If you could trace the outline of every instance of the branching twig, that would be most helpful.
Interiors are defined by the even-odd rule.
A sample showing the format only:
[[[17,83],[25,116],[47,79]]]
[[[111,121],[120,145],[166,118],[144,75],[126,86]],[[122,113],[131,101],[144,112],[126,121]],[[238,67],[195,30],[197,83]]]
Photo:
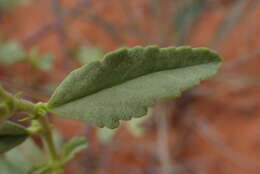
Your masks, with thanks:
[[[4,78],[1,77],[0,80],[4,87],[6,87],[8,89],[15,91],[22,91],[26,93],[31,99],[34,99],[38,101],[41,100],[39,101],[43,100],[47,100],[50,94],[46,91],[37,89],[37,90],[26,88],[28,87],[23,86],[13,82],[8,79]]]
[[[26,47],[30,47],[40,40],[40,39],[48,34],[55,29],[56,20],[54,20],[49,23],[44,25],[38,30],[34,32],[29,37],[25,38],[22,40],[22,44]],[[90,7],[91,0],[80,0],[73,8],[69,10],[64,12],[63,15],[63,19],[71,20],[78,16],[82,11],[83,10]]]
[[[166,109],[167,103],[163,102],[158,102],[153,110],[152,114],[157,118],[158,127],[157,128],[157,146],[156,144],[157,149],[157,153],[159,161],[161,166],[160,171],[161,174],[172,174],[173,170],[172,161],[170,156],[169,141],[168,143],[169,122],[167,119],[167,118],[169,115]]]
[[[54,16],[55,24],[55,30],[57,34],[58,38],[59,45],[61,50],[61,55],[63,59],[62,60],[63,67],[64,69],[68,67],[69,57],[68,50],[66,42],[66,37],[65,28],[63,11],[60,2],[60,0],[51,0],[52,7]]]
[[[250,5],[250,1],[238,0],[236,0],[231,8],[228,12],[227,16],[223,21],[218,30],[213,38],[212,42],[209,44],[211,48],[217,49],[220,44],[223,40],[232,30],[242,19],[246,18],[251,11],[258,5],[255,4],[259,2],[258,0],[252,1],[251,1],[252,3]]]
[[[221,154],[235,164],[236,164],[240,167],[244,168],[248,170],[252,170],[259,171],[260,169],[260,167],[258,163],[249,159],[245,158],[238,154],[232,149],[227,146],[216,132],[208,126],[205,122],[200,119],[196,118],[194,118],[195,120],[195,124],[196,126],[194,127],[195,131],[199,133],[209,144],[218,149]]]
[[[142,42],[147,43],[148,43],[148,39],[146,33],[144,33],[141,29],[135,14],[133,8],[132,8],[129,0],[122,0],[121,3],[123,8],[126,13],[127,19],[128,20],[130,24],[130,28],[129,29],[131,32],[132,33],[142,41]]]
[[[118,33],[122,33],[115,27],[115,25],[110,22],[106,20],[102,17],[94,13],[88,13],[90,14],[86,14],[88,15],[86,16],[88,20],[89,20],[93,23],[97,25],[106,32],[107,32],[109,36],[112,36],[113,40],[119,45],[123,45],[125,42],[121,35]]]
[[[258,49],[253,52],[249,54],[242,56],[239,58],[232,61],[228,62],[225,64],[224,64],[223,68],[224,70],[228,70],[242,65],[248,62],[249,61],[259,58],[260,54],[260,49]]]

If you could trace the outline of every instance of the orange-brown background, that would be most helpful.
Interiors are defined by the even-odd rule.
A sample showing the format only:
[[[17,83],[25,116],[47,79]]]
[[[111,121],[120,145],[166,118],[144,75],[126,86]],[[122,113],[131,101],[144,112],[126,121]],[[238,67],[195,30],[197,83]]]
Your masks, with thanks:
[[[184,44],[210,47],[220,52],[224,60],[224,66],[216,77],[199,87],[184,94],[183,98],[172,100],[157,105],[153,116],[143,124],[146,130],[145,136],[134,138],[122,124],[110,143],[102,145],[95,136],[96,129],[80,122],[51,117],[63,136],[67,138],[77,135],[86,135],[91,145],[67,166],[65,174],[99,174],[103,173],[110,174],[146,174],[155,173],[166,174],[170,173],[229,174],[260,174],[260,70],[260,21],[260,3],[256,0],[244,0],[245,4],[232,15],[230,14],[239,3],[235,0],[207,0],[208,7],[202,13],[197,20],[193,21]],[[175,46],[183,43],[178,43],[176,33],[176,27],[173,22],[177,12],[185,1],[179,0],[92,0],[85,4],[78,5],[76,0],[60,0],[61,11],[55,10],[50,0],[36,0],[29,4],[18,8],[0,17],[0,30],[6,38],[20,41],[27,50],[35,46],[42,52],[52,52],[55,56],[55,67],[48,73],[33,69],[24,63],[18,63],[7,68],[0,65],[0,79],[4,86],[13,92],[24,91],[24,96],[34,101],[46,101],[51,94],[41,89],[43,84],[56,83],[62,80],[68,72],[79,66],[69,51],[79,45],[85,45],[91,47],[100,47],[106,51],[112,50],[122,46],[145,45],[155,44],[163,46]],[[157,3],[161,6],[155,5],[154,11],[150,8],[152,3]],[[75,10],[68,15],[61,15],[62,12],[66,13],[71,10]],[[222,24],[228,20],[225,30]],[[224,34],[220,34],[221,26]]]

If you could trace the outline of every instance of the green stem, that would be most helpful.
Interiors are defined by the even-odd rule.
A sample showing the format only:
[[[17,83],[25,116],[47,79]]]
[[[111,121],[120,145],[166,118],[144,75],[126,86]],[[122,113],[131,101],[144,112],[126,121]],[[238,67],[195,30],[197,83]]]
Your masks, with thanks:
[[[0,113],[0,127],[3,123],[3,122],[7,120],[17,112],[25,112],[30,114],[34,114],[36,110],[36,105],[28,101],[22,99],[8,92],[0,86],[0,103],[2,106],[3,107],[1,112]]]
[[[4,99],[4,101],[7,101],[12,102],[15,107],[16,108],[14,108],[16,112],[25,112],[33,114],[35,111],[36,106],[35,104],[31,102],[17,97],[10,93],[5,90],[0,86],[0,97]]]
[[[59,165],[59,156],[55,147],[52,134],[51,126],[46,115],[47,108],[46,107],[44,103],[35,104],[29,101],[20,98],[8,92],[0,86],[0,99],[7,103],[9,103],[12,107],[12,112],[8,115],[7,119],[11,117],[13,113],[20,112],[25,112],[32,115],[36,116],[35,119],[39,122],[40,126],[40,132],[36,131],[35,133],[39,134],[41,137],[44,143],[45,148],[50,157],[51,163],[54,167],[55,166],[62,171],[62,166],[56,166]]]
[[[42,116],[38,118],[38,120],[42,127],[43,132],[42,132],[41,136],[44,141],[45,145],[46,148],[49,153],[50,157],[50,159],[53,161],[51,162],[55,162],[59,161],[59,157],[54,144],[53,139],[52,133],[51,131],[51,127],[47,117],[46,116]]]

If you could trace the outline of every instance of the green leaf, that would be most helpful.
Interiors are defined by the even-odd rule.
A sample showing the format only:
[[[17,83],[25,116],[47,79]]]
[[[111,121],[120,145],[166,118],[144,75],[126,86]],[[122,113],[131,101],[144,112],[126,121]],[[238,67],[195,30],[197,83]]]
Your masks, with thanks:
[[[8,121],[7,121],[3,123],[0,128],[0,153],[6,152],[7,151],[24,142],[29,135],[26,129],[22,126],[12,122]]]
[[[53,66],[53,55],[50,53],[48,53],[43,55],[39,52],[37,48],[36,49],[35,47],[31,49],[26,57],[25,61],[26,61],[31,64],[34,68],[38,68],[46,72],[50,71]]]
[[[62,158],[61,158],[63,161],[65,163],[72,159],[76,154],[77,153],[81,151],[87,147],[87,143],[85,138],[83,137],[75,137],[77,138],[72,138],[71,140],[64,144],[63,148],[62,149]]]
[[[29,174],[46,174],[50,173],[51,169],[51,165],[50,167],[49,163],[40,163],[42,164],[35,165],[26,173]]]
[[[19,168],[16,168],[15,164],[14,164],[10,161],[6,159],[2,156],[0,156],[0,165],[1,173],[6,174],[25,174],[25,171]]]
[[[48,103],[48,107],[53,113],[73,119],[84,120],[91,124],[101,127],[116,128],[119,124],[119,120],[129,120],[133,117],[139,117],[147,114],[147,108],[153,105],[156,100],[180,96],[181,92],[187,89],[198,85],[200,81],[208,78],[216,73],[221,64],[221,60],[218,54],[206,48],[193,48],[189,47],[169,48],[159,48],[155,46],[143,47],[125,48],[114,51],[106,55],[102,61],[93,62],[78,69],[70,73],[65,79],[57,88]]]
[[[0,43],[0,62],[4,63],[5,64],[10,65],[19,61],[23,60],[25,54],[22,47],[21,46],[18,42],[13,41],[9,41],[5,43]]]
[[[15,165],[16,165],[17,168],[20,168],[26,171],[34,165],[36,164],[43,163],[45,160],[46,162],[46,157],[44,154],[43,150],[39,148],[31,138],[28,138],[23,144],[11,150],[4,154],[6,159],[7,159]]]
[[[44,71],[48,72],[49,71],[50,71],[53,66],[53,56],[50,54],[45,54],[47,55],[44,55],[41,57],[42,58],[38,60],[38,62],[37,66]]]
[[[28,138],[23,144],[1,155],[0,156],[0,166],[1,172],[9,174],[26,174],[30,168],[35,165],[40,163],[40,164],[47,160],[46,159],[43,150],[42,150],[36,145],[32,139]]]

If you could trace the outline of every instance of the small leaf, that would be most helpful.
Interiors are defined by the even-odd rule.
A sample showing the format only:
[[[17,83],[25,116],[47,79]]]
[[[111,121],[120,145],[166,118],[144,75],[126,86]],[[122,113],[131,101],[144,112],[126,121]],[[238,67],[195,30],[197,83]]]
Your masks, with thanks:
[[[4,63],[5,64],[10,65],[19,61],[23,60],[23,59],[25,55],[23,50],[20,44],[16,42],[12,41],[11,41],[4,43],[0,43],[0,62]]]
[[[207,79],[215,74],[221,65],[221,60],[218,54],[206,48],[193,48],[189,47],[169,48],[159,48],[155,46],[143,47],[139,47],[119,49],[106,55],[102,61],[96,61],[82,67],[69,74],[65,79],[57,88],[47,104],[51,112],[73,119],[84,120],[91,124],[101,127],[116,128],[119,124],[119,120],[129,120],[134,117],[141,117],[147,113],[147,108],[151,106],[158,100],[167,98],[180,96],[181,92],[192,87],[198,85],[201,80]]]
[[[87,147],[87,143],[85,138],[83,137],[78,137],[71,139],[71,140],[64,144],[63,148],[62,149],[62,159],[64,163],[65,163],[72,159],[76,154],[77,153],[81,151]]]
[[[11,172],[3,172],[9,174],[26,174],[28,170],[34,166],[34,165],[43,163],[46,159],[43,150],[39,148],[31,138],[27,138],[27,139],[24,143],[1,155],[0,156],[0,164],[1,164],[1,156],[3,161],[4,159],[9,165],[5,163],[1,165],[0,166],[1,172],[3,167],[8,168],[10,168]],[[16,172],[13,171],[18,171]]]
[[[43,164],[39,164],[32,167],[27,173],[28,174],[46,174],[50,173],[51,169],[50,165],[47,163],[41,163]]]
[[[53,128],[52,131],[53,136],[53,140],[55,147],[58,152],[61,152],[62,150],[62,146],[64,143],[63,137],[62,136],[57,129]]]
[[[49,71],[50,71],[53,65],[53,56],[51,54],[48,54],[44,55],[40,58],[42,59],[39,59],[38,63],[38,67],[44,71],[48,72]]]
[[[34,68],[38,68],[44,71],[48,72],[52,68],[53,64],[53,58],[52,54],[48,53],[43,55],[40,53],[39,53],[38,49],[34,47],[34,48],[31,49],[27,56],[25,60],[26,61],[31,64]]]
[[[7,121],[3,123],[0,128],[0,153],[6,152],[7,151],[24,142],[29,135],[27,131],[24,127],[13,122]]]

